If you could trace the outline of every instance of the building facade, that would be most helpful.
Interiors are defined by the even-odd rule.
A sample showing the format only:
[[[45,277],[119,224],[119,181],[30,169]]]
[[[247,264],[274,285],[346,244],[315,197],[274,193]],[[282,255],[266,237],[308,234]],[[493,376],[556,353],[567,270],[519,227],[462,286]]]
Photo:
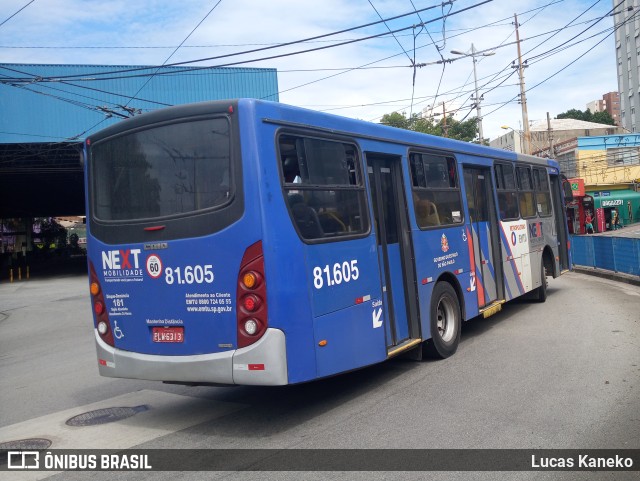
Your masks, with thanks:
[[[586,108],[592,113],[602,112],[607,111],[615,122],[615,125],[620,125],[620,96],[619,92],[610,92],[603,95],[601,99],[595,100],[587,103]]]
[[[603,95],[604,108],[611,116],[615,122],[617,126],[621,126],[620,119],[621,121],[620,98],[620,92],[610,92]]]
[[[560,164],[562,172],[576,185],[580,185],[579,194],[574,194],[574,200],[566,206],[570,233],[585,234],[585,214],[589,213],[596,218],[595,231],[611,230],[611,221],[614,211],[617,212],[623,226],[640,221],[640,138],[640,134],[621,135],[582,137],[569,140],[557,145],[556,158]]]
[[[640,18],[638,11],[640,4],[639,0],[625,0],[621,2],[617,0],[613,0],[614,12],[614,23],[616,27],[615,32],[616,55],[617,65],[618,89],[620,93],[620,125],[630,132],[637,132],[640,127],[640,65],[638,61],[640,52]]]
[[[279,101],[277,69],[250,68],[162,67],[137,66],[10,64],[0,63],[0,218],[18,218],[80,215],[84,213],[84,196],[82,154],[82,143],[87,136],[127,117],[170,106],[203,101],[245,97]]]
[[[600,112],[606,110],[605,104],[606,105],[604,100],[600,99],[601,100],[595,100],[588,103],[587,104],[587,108],[590,112],[595,113]]]

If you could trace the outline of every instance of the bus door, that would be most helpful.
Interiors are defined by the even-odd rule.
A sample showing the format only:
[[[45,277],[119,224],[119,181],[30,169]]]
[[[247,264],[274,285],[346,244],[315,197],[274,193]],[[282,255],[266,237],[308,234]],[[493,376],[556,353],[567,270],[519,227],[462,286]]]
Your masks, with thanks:
[[[490,170],[476,167],[463,166],[465,187],[471,226],[473,250],[472,268],[475,272],[479,308],[486,306],[499,299],[504,299],[503,277],[499,238],[499,229],[491,180]]]
[[[374,217],[376,226],[376,232],[383,297],[383,310],[387,348],[390,353],[398,346],[418,337],[417,302],[415,292],[415,275],[411,260],[413,256],[403,184],[401,166],[401,157],[367,153],[368,171]]]
[[[567,245],[568,241],[565,216],[564,203],[562,197],[562,179],[557,175],[550,175],[550,183],[552,195],[552,200],[554,208],[555,231],[557,232],[557,237],[559,256],[560,270],[564,271],[569,269],[569,254]],[[567,196],[571,196],[568,200],[572,200],[572,195],[568,188]],[[576,207],[574,215],[577,217],[578,210]],[[579,227],[576,231],[574,226],[574,233],[579,233]]]

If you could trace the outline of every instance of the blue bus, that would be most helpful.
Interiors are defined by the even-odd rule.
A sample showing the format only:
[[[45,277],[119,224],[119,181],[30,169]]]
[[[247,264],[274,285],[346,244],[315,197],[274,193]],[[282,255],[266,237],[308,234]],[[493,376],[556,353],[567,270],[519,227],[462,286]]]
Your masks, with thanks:
[[[172,107],[125,120],[86,139],[86,168],[88,263],[99,371],[104,376],[193,384],[283,385],[309,381],[368,366],[404,353],[415,358],[451,356],[458,347],[462,321],[499,311],[503,303],[523,295],[544,302],[547,291],[546,275],[555,278],[570,268],[562,176],[557,162],[265,101],[242,99]]]

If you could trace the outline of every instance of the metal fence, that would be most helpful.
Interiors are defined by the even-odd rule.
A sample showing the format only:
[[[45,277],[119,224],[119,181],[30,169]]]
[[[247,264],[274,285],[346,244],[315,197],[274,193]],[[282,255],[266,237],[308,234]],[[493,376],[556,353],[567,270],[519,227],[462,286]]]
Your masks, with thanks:
[[[598,268],[640,276],[640,239],[617,237],[585,235],[571,235],[571,251],[573,264],[578,265]]]

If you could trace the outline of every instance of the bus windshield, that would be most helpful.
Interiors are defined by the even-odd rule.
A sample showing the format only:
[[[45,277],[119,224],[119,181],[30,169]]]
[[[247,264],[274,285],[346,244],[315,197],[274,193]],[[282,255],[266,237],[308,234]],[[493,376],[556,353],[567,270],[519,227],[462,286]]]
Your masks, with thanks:
[[[231,182],[230,127],[227,117],[161,125],[97,142],[92,148],[91,164],[94,195],[93,199],[94,218],[103,221],[124,221],[174,216],[219,207],[228,203],[233,194],[233,186]]]

